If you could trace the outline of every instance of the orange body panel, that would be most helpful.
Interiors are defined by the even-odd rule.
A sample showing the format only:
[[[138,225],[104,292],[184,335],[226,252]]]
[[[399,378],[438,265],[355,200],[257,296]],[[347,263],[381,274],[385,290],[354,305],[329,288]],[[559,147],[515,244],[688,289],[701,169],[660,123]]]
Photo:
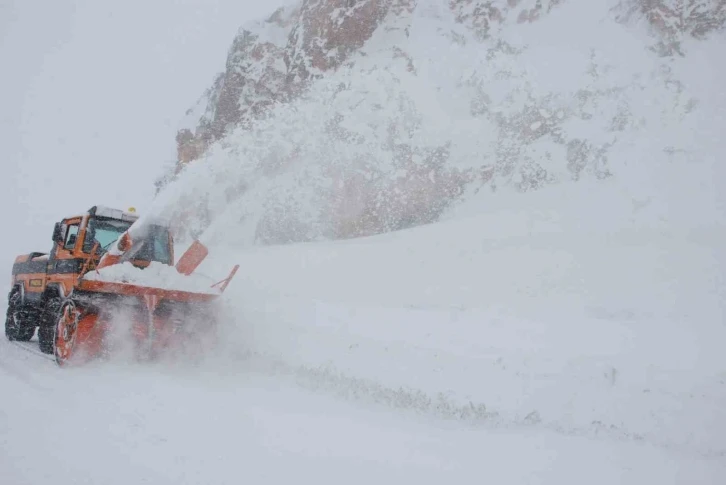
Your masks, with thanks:
[[[41,295],[45,289],[47,278],[47,257],[43,255],[38,256],[39,252],[26,255],[18,256],[14,261],[11,279],[11,287],[21,286],[25,295]]]
[[[209,301],[217,297],[219,294],[209,293],[198,293],[176,290],[171,290],[160,288],[139,286],[125,283],[110,282],[93,280],[81,280],[78,286],[79,290],[102,293],[141,297],[146,296],[153,296],[162,299],[182,302],[205,301]]]

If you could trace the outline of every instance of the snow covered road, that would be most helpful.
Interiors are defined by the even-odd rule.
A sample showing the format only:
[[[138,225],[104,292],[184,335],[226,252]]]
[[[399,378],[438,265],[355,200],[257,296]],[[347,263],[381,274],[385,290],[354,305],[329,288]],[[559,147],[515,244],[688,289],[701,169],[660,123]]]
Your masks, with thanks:
[[[544,202],[530,201],[540,212],[491,213],[365,239],[240,250],[224,241],[210,241],[210,257],[197,271],[211,280],[226,275],[232,264],[240,264],[241,270],[226,292],[221,345],[202,362],[138,364],[120,358],[63,371],[29,344],[0,343],[0,484],[111,484],[362,483],[631,484],[726,484],[726,358],[723,353],[726,258],[724,227],[681,228],[609,227],[559,208],[554,222],[543,216]]]
[[[0,413],[0,473],[3,483],[18,485],[48,483],[67,485],[93,483],[117,484],[142,483],[158,484],[317,483],[449,483],[454,481],[508,484],[721,483],[726,475],[726,462],[671,452],[647,444],[564,436],[549,431],[518,429],[494,430],[371,406],[361,406],[302,390],[285,378],[246,370],[242,361],[221,370],[213,364],[182,368],[101,364],[82,369],[60,370],[52,362],[4,341],[0,345],[0,386],[3,404]]]

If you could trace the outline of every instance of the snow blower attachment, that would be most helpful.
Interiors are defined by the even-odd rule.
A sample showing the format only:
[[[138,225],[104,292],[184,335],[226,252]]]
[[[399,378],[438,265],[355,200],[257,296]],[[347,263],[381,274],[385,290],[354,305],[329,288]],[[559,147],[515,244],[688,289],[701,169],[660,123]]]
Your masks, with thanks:
[[[41,351],[54,354],[59,366],[80,363],[130,347],[135,357],[144,360],[170,353],[184,357],[203,351],[205,345],[213,342],[216,325],[215,301],[224,291],[240,267],[236,265],[226,278],[216,283],[194,272],[208,254],[207,248],[196,240],[174,266],[172,238],[168,228],[150,223],[136,228],[136,215],[94,206],[87,214],[58,223],[53,236],[54,245],[50,256],[35,253],[17,258],[13,271],[13,289],[10,296],[14,306],[8,309],[6,334],[10,340],[18,340],[37,325]]]

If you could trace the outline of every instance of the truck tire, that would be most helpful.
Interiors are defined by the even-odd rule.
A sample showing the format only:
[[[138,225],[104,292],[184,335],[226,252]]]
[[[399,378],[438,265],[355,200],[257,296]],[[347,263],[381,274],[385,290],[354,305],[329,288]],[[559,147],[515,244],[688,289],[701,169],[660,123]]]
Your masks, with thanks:
[[[22,307],[21,298],[21,293],[15,289],[11,294],[8,301],[8,306],[6,315],[5,330],[6,338],[11,341],[29,341],[33,336],[35,332],[35,325],[30,325],[27,316],[27,310]]]
[[[44,353],[54,355],[55,327],[62,304],[62,299],[59,297],[51,297],[46,303],[38,331],[39,349]]]

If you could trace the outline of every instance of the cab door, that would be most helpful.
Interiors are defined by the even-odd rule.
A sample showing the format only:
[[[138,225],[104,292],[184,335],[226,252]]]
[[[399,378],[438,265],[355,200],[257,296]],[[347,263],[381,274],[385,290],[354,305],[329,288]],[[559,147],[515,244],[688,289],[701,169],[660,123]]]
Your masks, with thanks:
[[[47,271],[49,284],[54,283],[60,284],[63,288],[65,294],[69,294],[76,282],[77,277],[84,263],[84,259],[80,257],[81,235],[81,226],[82,218],[77,218],[67,219],[60,223],[60,227],[54,231],[54,246],[49,258]]]

